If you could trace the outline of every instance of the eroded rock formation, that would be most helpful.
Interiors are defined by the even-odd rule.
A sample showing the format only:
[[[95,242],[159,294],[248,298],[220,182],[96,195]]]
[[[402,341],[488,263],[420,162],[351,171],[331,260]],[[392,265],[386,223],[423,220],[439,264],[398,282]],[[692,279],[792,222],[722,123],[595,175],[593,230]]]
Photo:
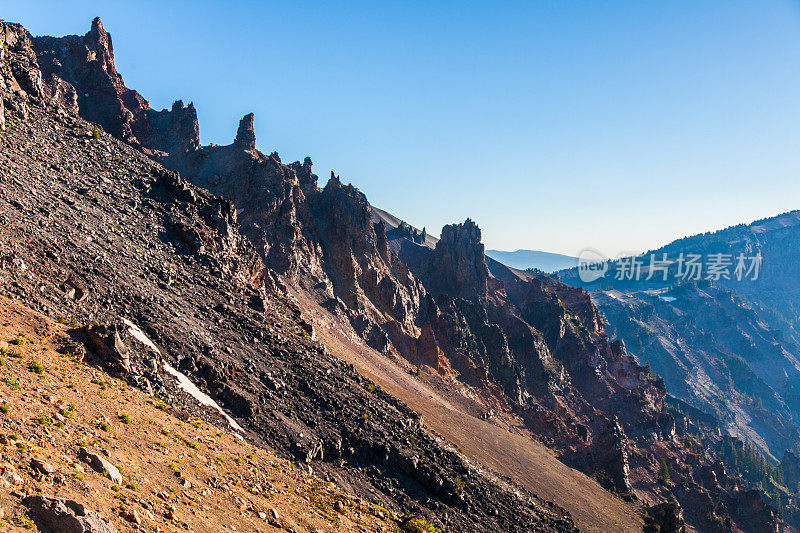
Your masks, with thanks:
[[[165,230],[183,255],[218,255],[216,240],[223,239],[230,256],[213,271],[225,278],[232,274],[247,289],[247,308],[218,302],[214,308],[221,320],[236,320],[249,339],[263,337],[264,325],[247,313],[268,308],[268,289],[291,283],[312,295],[333,313],[346,317],[355,332],[373,348],[402,356],[411,363],[457,374],[457,379],[505,409],[504,415],[522,419],[527,430],[559,453],[563,461],[594,476],[624,497],[673,495],[683,504],[693,504],[691,519],[698,521],[706,513],[719,513],[739,525],[776,523],[768,508],[741,494],[735,482],[698,483],[709,462],[684,443],[666,406],[663,381],[648,372],[606,335],[602,317],[584,289],[569,287],[548,276],[514,271],[484,257],[479,227],[472,221],[446,226],[434,246],[425,233],[397,225],[388,231],[384,220],[375,221],[372,207],[360,191],[333,174],[321,190],[310,159],[285,165],[276,153],[266,155],[257,149],[252,114],[244,117],[230,146],[200,146],[195,109],[179,101],[169,110],[153,111],[140,95],[126,87],[115,69],[111,38],[96,18],[86,36],[38,38],[14,52],[15,75],[4,78],[5,107],[24,109],[25,99],[14,96],[19,90],[98,124],[190,182],[229,202],[215,203],[164,169],[148,170],[144,196],[130,201],[168,205],[163,195],[181,203],[167,209]],[[463,516],[478,505],[479,482],[464,495],[448,476],[458,469],[457,458],[441,453],[436,446],[406,448],[402,435],[414,414],[383,393],[378,400],[361,394],[359,377],[306,344],[292,352],[273,338],[273,356],[251,347],[226,355],[210,344],[187,350],[179,364],[235,413],[252,421],[253,427],[270,435],[271,443],[308,461],[347,460],[359,465],[389,464],[380,474],[392,478],[398,471],[409,478],[403,502],[413,500],[411,484],[456,508],[454,525],[471,523]],[[393,432],[383,441],[374,426],[356,422],[373,407],[386,415]],[[676,482],[657,483],[658,460],[669,461]],[[166,340],[175,337],[162,326],[151,324],[152,331]],[[510,518],[516,503],[504,500],[503,520]],[[313,390],[307,397],[287,398],[288,390]],[[395,489],[372,478],[368,482],[389,493]],[[326,420],[314,421],[318,409],[328,414]],[[736,513],[744,507],[752,512],[746,520]],[[249,242],[237,241],[239,226]],[[487,528],[494,518],[476,521]]]

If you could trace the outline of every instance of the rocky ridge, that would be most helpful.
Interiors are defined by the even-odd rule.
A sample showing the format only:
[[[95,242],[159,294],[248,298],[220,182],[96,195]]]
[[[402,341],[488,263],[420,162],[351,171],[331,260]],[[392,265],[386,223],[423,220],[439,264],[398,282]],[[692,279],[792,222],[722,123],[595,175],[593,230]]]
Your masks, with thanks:
[[[686,519],[701,527],[713,516],[724,516],[743,531],[775,526],[773,510],[752,499],[741,500],[735,481],[698,482],[713,460],[684,441],[692,436],[676,432],[675,416],[664,406],[665,387],[605,334],[603,321],[587,293],[541,275],[525,277],[484,258],[479,229],[472,221],[445,227],[440,240],[431,248],[426,237],[410,231],[396,231],[390,240],[383,220],[374,221],[374,212],[363,194],[334,175],[321,190],[310,159],[284,166],[277,154],[265,155],[256,149],[252,115],[244,116],[231,146],[198,146],[196,113],[180,103],[157,115],[124,90],[114,67],[111,42],[98,20],[84,38],[63,38],[87,49],[106,47],[100,53],[60,55],[58,60],[65,73],[81,71],[80,63],[99,61],[110,82],[86,76],[71,79],[77,84],[111,85],[115,90],[96,91],[115,101],[92,103],[92,107],[109,109],[105,128],[195,184],[231,201],[230,210],[267,269],[261,271],[247,255],[244,284],[259,289],[258,278],[280,294],[283,282],[296,283],[319,299],[330,312],[347,318],[355,333],[378,351],[398,354],[413,364],[446,373],[452,371],[522,421],[526,430],[559,452],[565,462],[599,479],[610,489],[627,498],[675,498],[687,505]],[[257,406],[285,396],[274,392],[306,386],[308,368],[297,369],[293,380],[272,371],[258,382],[252,376],[261,368],[271,368],[270,361],[243,346],[231,359],[252,361],[250,375],[219,373],[219,356],[187,356],[181,365],[239,416],[269,435],[260,418],[270,419]],[[364,447],[339,445],[336,436],[360,443],[361,431],[341,431],[357,413],[351,412],[335,428],[307,421],[296,435],[327,434],[322,443],[300,443],[287,433],[278,448],[307,450],[305,459],[361,455]],[[476,514],[487,512],[462,495],[458,482],[451,488],[438,473],[428,471],[414,481],[426,491],[450,494],[444,500]],[[387,459],[405,457],[401,449],[369,443],[367,455]],[[62,41],[34,40],[34,48],[41,59],[55,54]],[[668,462],[679,483],[658,483],[658,461]],[[332,405],[336,413],[371,405],[369,397],[359,396],[359,404]],[[308,405],[293,405],[292,415],[301,419],[315,418]],[[145,329],[160,341],[171,334],[151,321]],[[73,83],[50,70],[49,87]],[[77,113],[86,119],[96,112],[78,105]],[[50,101],[60,105],[59,91],[50,88]],[[245,332],[257,339],[260,329],[254,326]],[[437,456],[437,468],[448,464],[449,459]],[[300,330],[314,333],[306,322]],[[129,136],[127,132],[158,132]]]
[[[32,41],[23,28],[4,22],[3,88],[6,128],[0,138],[2,200],[0,204],[0,285],[3,291],[50,316],[85,326],[81,333],[87,356],[136,385],[225,424],[212,409],[199,409],[189,386],[175,386],[171,368],[221,405],[246,438],[293,459],[357,495],[408,516],[421,516],[444,527],[481,531],[573,531],[567,514],[470,461],[440,438],[425,430],[421,418],[313,341],[296,305],[285,297],[266,250],[256,248],[239,231],[238,206],[191,185],[152,159],[163,157],[107,134],[53,99],[47,89],[28,83],[37,71],[35,48],[44,56],[42,41]],[[342,198],[366,207],[354,190],[334,183],[318,199],[321,203]],[[267,166],[297,176],[272,157],[253,163],[256,171]],[[85,40],[110,44],[97,20]],[[288,204],[303,191],[291,183],[280,183]],[[237,146],[249,146],[246,120]],[[27,78],[18,79],[19,63],[27,65]],[[290,227],[283,216],[277,218],[280,232]],[[342,279],[348,279],[346,265],[342,266]]]

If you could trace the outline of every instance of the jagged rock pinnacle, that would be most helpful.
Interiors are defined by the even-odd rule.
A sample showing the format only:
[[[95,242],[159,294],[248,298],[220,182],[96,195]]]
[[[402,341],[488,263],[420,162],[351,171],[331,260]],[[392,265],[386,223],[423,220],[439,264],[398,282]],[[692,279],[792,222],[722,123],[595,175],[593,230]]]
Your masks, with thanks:
[[[335,175],[334,171],[331,171],[330,179],[329,180],[328,184],[326,184],[326,188],[331,187],[332,189],[341,187],[341,182],[338,176],[336,175]]]
[[[91,29],[92,33],[98,34],[101,33],[106,33],[106,32],[102,23],[100,17],[95,17],[92,22]]]
[[[107,55],[105,61],[109,62],[113,65],[114,54],[113,51],[113,46],[110,34],[105,29],[99,17],[96,17],[92,22],[91,29],[86,35],[87,40],[92,44],[95,52]]]
[[[445,226],[442,230],[441,238],[429,258],[427,270],[422,276],[427,288],[434,294],[445,294],[449,296],[461,298],[475,298],[485,293],[487,289],[488,271],[485,261],[483,244],[481,242],[481,230],[469,217],[464,223]]]
[[[242,118],[240,122],[234,143],[246,150],[255,150],[254,118],[254,113],[249,113]]]

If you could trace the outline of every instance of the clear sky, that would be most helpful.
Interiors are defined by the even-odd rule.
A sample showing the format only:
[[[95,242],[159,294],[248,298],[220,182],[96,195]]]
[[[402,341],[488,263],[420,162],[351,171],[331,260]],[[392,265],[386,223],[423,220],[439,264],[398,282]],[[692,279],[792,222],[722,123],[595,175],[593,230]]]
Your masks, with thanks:
[[[84,34],[97,15],[113,37],[117,66],[129,87],[136,89],[158,109],[180,98],[197,106],[203,143],[228,144],[242,115],[254,111],[258,148],[265,152],[278,151],[285,163],[310,155],[324,184],[331,169],[365,192],[371,203],[437,235],[442,225],[471,217],[480,224],[487,247],[509,250],[527,248],[572,254],[589,245],[610,254],[653,248],[675,238],[800,208],[800,4],[796,1],[633,1],[407,2],[231,2],[144,0],[131,2],[0,0],[0,16],[23,23],[34,35]]]

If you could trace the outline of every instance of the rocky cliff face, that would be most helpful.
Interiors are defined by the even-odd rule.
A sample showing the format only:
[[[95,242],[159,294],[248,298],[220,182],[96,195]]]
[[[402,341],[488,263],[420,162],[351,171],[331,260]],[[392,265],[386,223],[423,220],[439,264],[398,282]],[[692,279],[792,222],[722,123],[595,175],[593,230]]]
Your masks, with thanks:
[[[585,290],[568,286],[546,275],[515,272],[480,255],[479,234],[471,220],[459,225],[447,226],[434,249],[405,242],[392,245],[423,281],[430,294],[437,294],[438,310],[432,331],[443,349],[442,356],[473,383],[499,384],[529,430],[561,455],[562,461],[597,478],[610,490],[629,498],[661,499],[673,498],[689,509],[685,520],[701,530],[710,527],[709,515],[748,531],[774,527],[775,517],[770,507],[742,492],[740,483],[728,476],[700,481],[711,466],[689,442],[695,442],[686,427],[677,428],[675,417],[681,414],[665,407],[665,384],[627,354],[621,341],[611,341],[605,331],[603,318]],[[676,503],[678,511],[655,511],[658,520],[679,530],[685,519]],[[659,462],[663,460],[676,481],[657,482]],[[473,290],[455,293],[442,279],[459,279]],[[741,507],[749,507],[753,514],[745,519],[736,515]],[[445,272],[444,277],[430,276],[430,272]],[[712,435],[714,430],[705,429],[699,434]]]
[[[597,471],[617,480],[613,485],[622,492],[629,491],[623,447],[625,430],[622,425],[615,425],[618,438],[606,438],[609,428],[599,420],[619,415],[625,427],[639,436],[644,428],[656,426],[663,399],[663,389],[648,380],[643,369],[624,353],[621,346],[612,344],[603,330],[599,314],[585,291],[568,287],[546,276],[523,278],[494,261],[490,272],[480,241],[480,230],[468,219],[464,224],[446,226],[434,250],[414,253],[416,270],[429,292],[437,295],[438,312],[433,331],[443,347],[442,353],[458,370],[476,382],[499,384],[533,431],[562,452],[566,460],[590,473]],[[636,409],[623,409],[632,396],[638,398]],[[597,459],[609,453],[611,459]],[[419,253],[428,254],[421,262]]]
[[[237,205],[194,186],[143,153],[139,145],[119,141],[47,97],[29,35],[17,25],[3,25],[7,48],[3,48],[0,91],[6,122],[0,141],[0,282],[1,291],[54,318],[73,325],[74,344],[68,348],[71,355],[102,366],[134,385],[205,417],[218,416],[246,438],[293,460],[375,503],[411,517],[423,517],[437,526],[472,531],[574,531],[569,515],[479,467],[425,429],[419,417],[311,339],[295,305],[280,293],[276,272],[265,267],[264,256],[240,231]],[[287,172],[290,177],[280,190],[301,198],[296,174],[273,158],[251,160],[254,177],[267,168]],[[191,383],[223,407],[225,415],[198,408]],[[102,42],[99,21],[88,37]],[[238,145],[248,146],[246,121]],[[115,114],[102,115],[118,125]]]
[[[31,43],[41,69],[43,93],[49,101],[55,102],[85,119],[102,125],[104,129],[116,137],[135,145],[153,150],[168,152],[183,148],[190,149],[199,147],[199,135],[196,114],[192,105],[185,109],[178,101],[172,110],[152,111],[147,101],[135,91],[127,88],[115,67],[112,39],[101,23],[100,18],[95,18],[87,35],[81,36],[69,36],[60,38],[46,37],[33,38]]]
[[[486,294],[489,273],[486,265],[480,229],[472,220],[468,219],[462,224],[444,226],[441,237],[428,259],[424,269],[418,273],[429,291],[435,296],[444,295],[453,298],[469,298]]]
[[[779,335],[762,321],[750,305],[735,294],[721,287],[683,284],[663,293],[633,292],[624,294],[596,292],[594,298],[607,317],[614,331],[641,360],[649,362],[653,370],[663,377],[671,394],[717,418],[719,426],[731,433],[744,435],[775,461],[800,440],[796,422],[798,411],[796,396],[793,391],[799,375],[790,348]]]
[[[36,56],[30,45],[30,36],[26,30],[17,24],[0,22],[0,39],[2,46],[0,50],[0,58],[5,70],[0,78],[0,90],[3,96],[0,106],[0,129],[6,130],[9,122],[13,123],[14,118],[25,120],[29,114],[29,102],[39,100],[45,96],[41,70],[39,69]]]
[[[348,319],[355,333],[376,349],[399,354],[414,365],[430,367],[452,383],[464,383],[524,423],[524,429],[556,450],[565,462],[593,476],[623,497],[672,498],[694,506],[686,519],[696,523],[712,511],[753,532],[735,512],[740,501],[735,484],[697,483],[708,461],[685,443],[686,434],[677,434],[674,416],[664,407],[664,384],[627,355],[621,343],[609,341],[601,318],[586,292],[543,275],[529,276],[485,259],[478,226],[472,221],[446,227],[434,247],[427,235],[398,226],[388,233],[383,219],[378,220],[364,195],[334,175],[321,190],[309,158],[285,166],[276,153],[265,155],[256,148],[252,114],[243,117],[232,145],[200,147],[195,110],[178,102],[169,110],[154,112],[139,94],[125,87],[114,67],[110,37],[97,19],[86,37],[35,38],[33,48],[22,46],[15,63],[34,65],[29,76],[13,76],[43,100],[92,121],[215,196],[228,199],[222,215],[249,240],[219,248],[230,251],[240,279],[255,292],[222,292],[214,307],[214,321],[196,331],[202,342],[176,336],[171,315],[150,315],[139,305],[135,314],[159,342],[174,344],[180,365],[272,445],[310,462],[326,458],[365,468],[366,474],[345,473],[322,462],[332,475],[371,488],[407,508],[445,505],[450,527],[511,530],[543,527],[539,508],[521,509],[519,500],[473,476],[468,467],[424,438],[412,413],[384,393],[372,395],[356,374],[314,345],[276,332],[275,323],[304,338],[309,328],[295,329],[263,310],[283,306],[301,312],[280,294],[284,280],[309,292],[331,312]],[[192,206],[201,193],[164,170],[154,170],[159,180],[143,184],[157,191],[167,213],[210,213],[210,208]],[[163,239],[188,256],[219,251],[217,244],[202,239],[206,231],[190,217],[166,224]],[[677,481],[658,483],[659,460],[668,461]],[[776,518],[763,507],[747,518],[772,527]],[[205,300],[197,295],[187,322],[204,317]],[[122,199],[140,206],[157,200],[135,193]],[[238,348],[229,351],[208,338],[224,339]],[[499,503],[487,516],[485,500]],[[35,300],[30,285],[19,290]],[[569,529],[568,521],[561,521],[554,530]],[[175,308],[187,308],[181,300],[171,300]],[[267,343],[267,351],[249,339]],[[365,413],[380,413],[374,422]],[[119,290],[132,299],[138,293]],[[256,253],[241,255],[252,245]],[[218,266],[224,281],[228,272]]]

